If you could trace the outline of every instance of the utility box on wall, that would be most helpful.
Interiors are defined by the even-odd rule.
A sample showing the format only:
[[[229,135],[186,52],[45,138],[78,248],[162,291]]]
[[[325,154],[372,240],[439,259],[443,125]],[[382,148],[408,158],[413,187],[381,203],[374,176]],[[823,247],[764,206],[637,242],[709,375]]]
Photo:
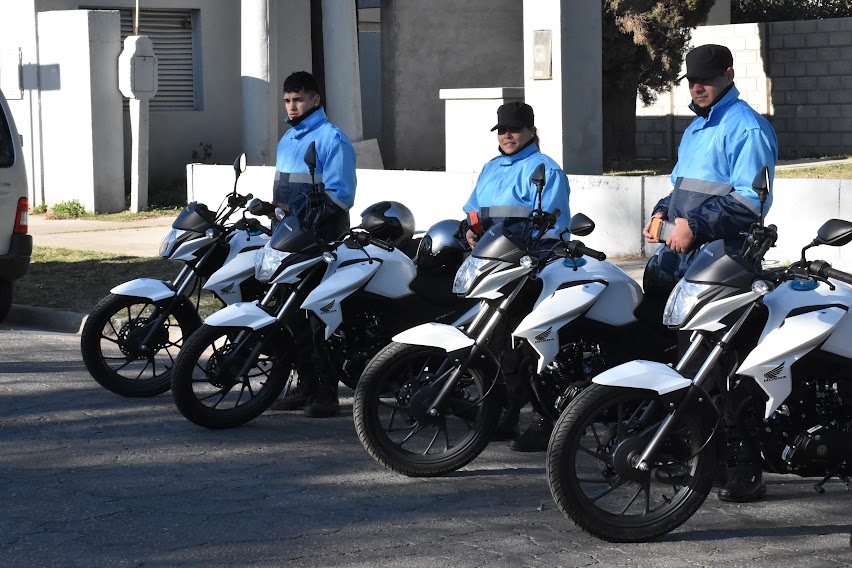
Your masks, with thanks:
[[[124,41],[124,48],[119,58],[119,88],[122,94],[128,98],[143,100],[148,100],[156,95],[158,87],[158,60],[154,53],[153,44],[148,36],[127,36]]]

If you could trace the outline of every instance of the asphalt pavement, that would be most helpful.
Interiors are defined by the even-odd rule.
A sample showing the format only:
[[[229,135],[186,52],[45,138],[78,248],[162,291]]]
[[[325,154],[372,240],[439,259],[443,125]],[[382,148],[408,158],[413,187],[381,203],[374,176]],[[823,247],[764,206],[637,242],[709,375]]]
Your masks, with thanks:
[[[514,453],[502,442],[493,443],[467,467],[444,478],[412,479],[386,470],[373,461],[359,444],[351,418],[351,391],[341,389],[343,411],[340,417],[317,420],[294,413],[268,412],[241,428],[213,431],[194,426],[178,413],[169,394],[147,399],[126,399],[100,388],[87,373],[79,356],[79,335],[0,327],[0,567],[55,567],[334,567],[429,568],[598,566],[605,567],[852,568],[850,541],[850,494],[844,484],[833,480],[821,496],[812,489],[813,479],[767,475],[768,497],[759,503],[741,505],[722,503],[712,494],[693,518],[657,543],[610,545],[580,531],[558,511],[548,491],[542,453]]]

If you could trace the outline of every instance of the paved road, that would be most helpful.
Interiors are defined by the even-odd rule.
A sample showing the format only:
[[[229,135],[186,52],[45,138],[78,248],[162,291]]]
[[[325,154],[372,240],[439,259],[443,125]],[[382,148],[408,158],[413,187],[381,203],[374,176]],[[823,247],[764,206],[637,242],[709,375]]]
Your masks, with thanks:
[[[697,516],[659,543],[615,546],[592,538],[579,531],[556,510],[544,480],[543,455],[509,452],[503,443],[494,443],[468,467],[444,479],[409,479],[384,470],[372,461],[358,443],[351,421],[351,399],[344,398],[344,416],[316,421],[288,413],[268,413],[248,425],[229,431],[206,431],[187,422],[175,409],[168,394],[151,399],[123,399],[100,388],[88,376],[79,358],[77,335],[0,327],[0,535],[0,566],[295,566],[470,567],[477,566],[832,567],[852,567],[850,540],[852,497],[843,484],[834,481],[820,497],[811,488],[813,480],[770,476],[768,500],[741,506],[720,503],[712,495]]]

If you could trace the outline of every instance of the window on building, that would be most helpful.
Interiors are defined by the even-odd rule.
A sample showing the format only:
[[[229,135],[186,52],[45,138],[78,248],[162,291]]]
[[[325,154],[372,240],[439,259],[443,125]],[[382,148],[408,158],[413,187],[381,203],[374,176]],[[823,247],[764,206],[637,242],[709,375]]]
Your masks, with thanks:
[[[142,9],[139,14],[139,33],[151,38],[158,61],[158,92],[149,102],[150,111],[161,111],[203,110],[201,79],[200,39],[198,33],[199,10],[183,9]],[[121,31],[121,41],[133,34],[134,10],[127,8],[113,8],[120,12]],[[92,9],[105,9],[101,7]]]

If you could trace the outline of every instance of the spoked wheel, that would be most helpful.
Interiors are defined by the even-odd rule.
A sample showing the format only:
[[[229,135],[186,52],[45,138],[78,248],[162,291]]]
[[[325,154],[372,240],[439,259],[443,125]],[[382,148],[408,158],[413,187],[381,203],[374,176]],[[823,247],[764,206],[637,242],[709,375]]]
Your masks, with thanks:
[[[263,353],[249,362],[250,352],[255,345],[255,341],[240,341],[241,328],[221,327],[202,325],[200,329],[189,338],[176,361],[172,382],[172,391],[177,407],[184,416],[195,424],[211,429],[228,428],[243,424],[257,417],[273,403],[283,390],[292,369],[292,364],[285,349],[276,351],[276,356]],[[245,330],[251,337],[256,338],[249,330]],[[238,376],[243,367],[247,372]]]
[[[83,360],[92,377],[105,388],[117,394],[129,397],[149,397],[164,393],[170,388],[171,377],[175,359],[186,337],[202,324],[190,300],[184,298],[156,329],[152,329],[165,306],[171,299],[155,303],[148,299],[110,294],[95,307],[87,319],[81,334],[81,351]]]
[[[632,467],[658,428],[665,414],[658,395],[651,391],[611,387],[593,384],[579,395],[562,415],[555,426],[547,456],[547,473],[552,494],[561,511],[584,530],[602,539],[613,542],[645,542],[664,535],[679,526],[695,513],[711,490],[717,461],[715,443],[706,443],[711,429],[702,426],[700,418],[693,413],[674,425],[652,458],[649,470],[644,472]]]
[[[432,347],[392,343],[380,352],[368,365],[357,385],[353,409],[356,430],[362,444],[376,461],[388,468],[407,476],[439,476],[461,468],[478,456],[492,438],[499,414],[499,402],[492,392],[486,396],[495,376],[477,367],[470,368],[453,389],[436,416],[429,415],[428,408],[453,370],[439,377],[434,374],[446,357],[446,351]]]

